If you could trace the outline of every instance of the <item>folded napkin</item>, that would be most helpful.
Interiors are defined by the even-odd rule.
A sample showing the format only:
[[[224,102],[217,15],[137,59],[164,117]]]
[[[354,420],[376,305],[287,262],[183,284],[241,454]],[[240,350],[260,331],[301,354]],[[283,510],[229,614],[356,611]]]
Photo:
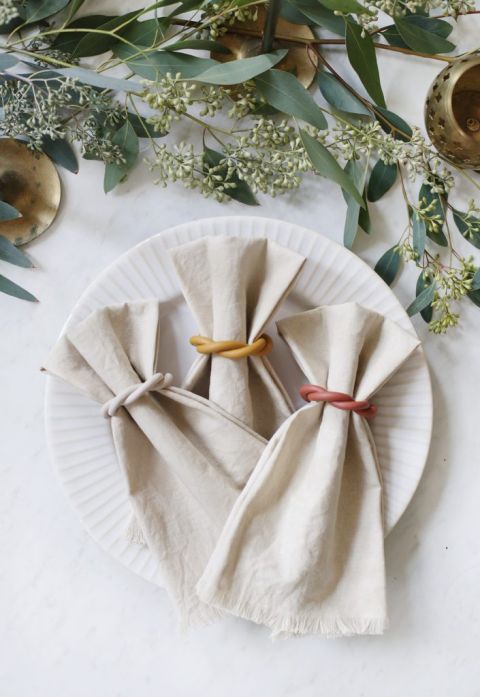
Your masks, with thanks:
[[[355,303],[314,309],[280,321],[277,326],[309,381],[332,392],[343,392],[334,404],[319,402],[308,404],[289,417],[271,440],[231,512],[210,561],[197,587],[198,594],[206,603],[270,627],[274,635],[317,633],[331,635],[382,633],[387,623],[385,594],[384,539],[382,519],[381,480],[374,442],[365,415],[372,415],[374,409],[369,406],[370,397],[385,383],[419,344],[418,338],[383,317]],[[342,410],[350,395],[355,401],[359,411]]]
[[[103,406],[104,415],[111,418],[113,438],[120,465],[125,475],[133,511],[144,538],[160,564],[168,591],[178,608],[184,623],[209,620],[219,615],[217,610],[204,606],[193,590],[206,564],[229,512],[266,444],[264,439],[217,406],[198,396],[181,389],[170,387],[172,376],[157,372],[159,365],[163,371],[169,357],[157,356],[159,329],[159,304],[155,301],[142,301],[96,311],[61,337],[45,364],[46,370],[70,383]]]
[[[203,237],[169,251],[177,272],[184,296],[197,321],[199,335],[217,342],[230,341],[252,344],[260,337],[265,326],[279,305],[289,292],[305,260],[302,256],[267,239],[248,239],[230,236]],[[182,387],[204,395],[268,439],[293,409],[289,397],[265,355],[254,355],[236,360],[214,353],[210,355],[200,355],[194,363]]]

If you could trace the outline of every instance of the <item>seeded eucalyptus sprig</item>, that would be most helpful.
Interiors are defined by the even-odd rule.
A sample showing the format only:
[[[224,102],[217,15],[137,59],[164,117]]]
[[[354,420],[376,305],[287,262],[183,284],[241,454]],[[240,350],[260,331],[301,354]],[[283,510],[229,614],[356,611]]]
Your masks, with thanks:
[[[406,61],[412,55],[449,64],[455,46],[449,38],[457,15],[476,13],[475,0],[269,0],[161,0],[121,15],[97,14],[84,14],[83,0],[0,0],[0,33],[4,35],[0,53],[1,135],[25,139],[33,149],[41,150],[68,169],[76,171],[79,164],[70,144],[77,143],[83,157],[104,162],[104,190],[109,193],[139,161],[140,139],[155,181],[164,186],[176,181],[218,201],[234,199],[248,205],[257,205],[259,194],[275,196],[299,187],[306,172],[328,177],[342,188],[347,206],[343,243],[351,249],[359,235],[372,233],[369,209],[395,186],[400,186],[405,202],[405,226],[396,245],[384,253],[375,268],[388,284],[393,282],[404,262],[418,266],[416,296],[407,311],[420,314],[436,334],[458,323],[457,302],[465,297],[480,306],[480,272],[472,257],[459,255],[453,244],[459,234],[474,247],[480,248],[480,211],[476,201],[470,201],[465,211],[455,200],[456,191],[465,176],[478,187],[475,177],[444,161],[418,129],[388,108],[376,55],[393,51]],[[283,58],[290,47],[302,48],[318,73],[313,88],[307,91],[292,73],[281,70]],[[223,36],[234,28],[235,34],[259,39],[260,54],[223,63],[207,55],[229,55]],[[290,22],[310,25],[315,37],[283,36],[275,28],[277,13]],[[341,72],[324,55],[326,46],[343,46],[352,70]],[[189,123],[192,140],[186,143],[176,138],[178,124]],[[263,43],[257,22],[267,8]],[[362,92],[351,85],[354,72],[362,82]]]

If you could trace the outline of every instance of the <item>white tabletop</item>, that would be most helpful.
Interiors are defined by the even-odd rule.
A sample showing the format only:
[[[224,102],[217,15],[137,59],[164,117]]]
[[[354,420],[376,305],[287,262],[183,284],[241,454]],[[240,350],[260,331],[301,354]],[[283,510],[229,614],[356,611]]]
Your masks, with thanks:
[[[341,242],[344,211],[342,194],[324,179],[311,177],[299,192],[274,200],[262,199],[262,208],[247,209],[238,204],[218,204],[175,186],[165,189],[153,187],[149,171],[140,164],[126,183],[107,196],[103,195],[101,166],[84,160],[77,176],[62,171],[63,205],[53,228],[27,249],[38,268],[34,271],[2,265],[1,271],[39,296],[40,304],[29,304],[1,295],[1,434],[0,543],[4,559],[0,565],[0,693],[6,697],[79,697],[222,696],[361,697],[446,696],[472,697],[480,694],[479,634],[480,514],[480,442],[478,416],[480,310],[469,303],[463,303],[461,326],[444,337],[432,337],[420,319],[415,319],[431,368],[435,405],[433,442],[426,471],[415,498],[386,543],[390,628],[385,636],[330,640],[313,637],[271,643],[265,629],[233,618],[181,637],[166,593],[138,577],[105,554],[88,536],[71,510],[51,466],[45,442],[43,418],[44,378],[38,370],[78,296],[104,267],[131,246],[169,226],[193,219],[222,215],[256,214],[297,222]],[[442,64],[383,52],[380,56],[388,105],[413,122],[421,124],[424,94]],[[397,239],[405,216],[398,189],[373,208],[374,240],[360,239],[355,251],[371,264]],[[462,19],[453,36],[466,47],[475,45],[471,19]],[[405,305],[410,301],[416,273],[403,275],[394,290]],[[467,253],[474,248],[459,244]]]

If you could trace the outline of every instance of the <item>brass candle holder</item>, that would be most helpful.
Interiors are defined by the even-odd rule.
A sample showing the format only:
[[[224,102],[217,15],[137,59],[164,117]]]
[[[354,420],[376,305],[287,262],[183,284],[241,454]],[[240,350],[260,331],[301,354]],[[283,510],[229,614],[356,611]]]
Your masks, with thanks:
[[[294,24],[279,17],[276,22],[275,35],[272,48],[277,49],[284,47],[288,48],[288,52],[283,60],[274,68],[294,73],[305,88],[310,87],[315,77],[317,68],[317,60],[313,53],[308,54],[306,44],[315,39],[315,35],[307,25]],[[258,55],[263,52],[263,32],[266,20],[266,12],[264,7],[259,7],[256,19],[232,25],[228,32],[221,36],[217,41],[229,49],[231,53],[212,53],[212,58],[220,62],[226,62]]]
[[[61,188],[59,176],[54,165],[46,155],[32,152],[26,144],[10,138],[0,139],[0,200],[4,201],[13,206],[22,214],[21,218],[0,223],[0,234],[6,237],[16,245],[22,245],[37,237],[51,225],[58,211],[61,195]]]
[[[426,126],[430,139],[438,151],[446,158],[459,167],[475,169],[480,167],[480,53],[475,53],[452,62],[438,75],[431,87],[426,100],[425,113]]]

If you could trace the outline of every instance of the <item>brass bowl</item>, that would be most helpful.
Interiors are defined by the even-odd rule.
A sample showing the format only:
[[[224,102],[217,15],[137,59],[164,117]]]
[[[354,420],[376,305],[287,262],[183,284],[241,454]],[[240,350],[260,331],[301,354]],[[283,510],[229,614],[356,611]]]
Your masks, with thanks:
[[[61,188],[59,176],[53,163],[46,155],[34,153],[22,142],[8,138],[0,139],[0,199],[12,205],[22,214],[21,218],[9,221],[0,222],[0,234],[6,237],[16,245],[22,245],[37,237],[51,225],[58,211],[61,195]]]
[[[480,167],[480,54],[476,53],[455,61],[449,65],[437,76],[428,93],[425,109],[425,122],[430,139],[440,154],[459,167],[472,169]]]
[[[306,42],[315,39],[315,35],[307,25],[300,25],[291,23],[280,17],[277,23],[275,34],[276,37],[273,48],[278,49],[284,47],[288,47],[288,52],[284,59],[274,67],[294,74],[304,87],[308,88],[314,82],[318,61],[313,53],[308,54]],[[217,41],[227,47],[231,53],[212,53],[212,58],[220,62],[225,62],[260,55],[262,43],[262,34],[265,21],[265,10],[262,6],[258,11],[257,19],[232,25],[228,32],[221,37]],[[292,43],[299,38],[298,44]]]

